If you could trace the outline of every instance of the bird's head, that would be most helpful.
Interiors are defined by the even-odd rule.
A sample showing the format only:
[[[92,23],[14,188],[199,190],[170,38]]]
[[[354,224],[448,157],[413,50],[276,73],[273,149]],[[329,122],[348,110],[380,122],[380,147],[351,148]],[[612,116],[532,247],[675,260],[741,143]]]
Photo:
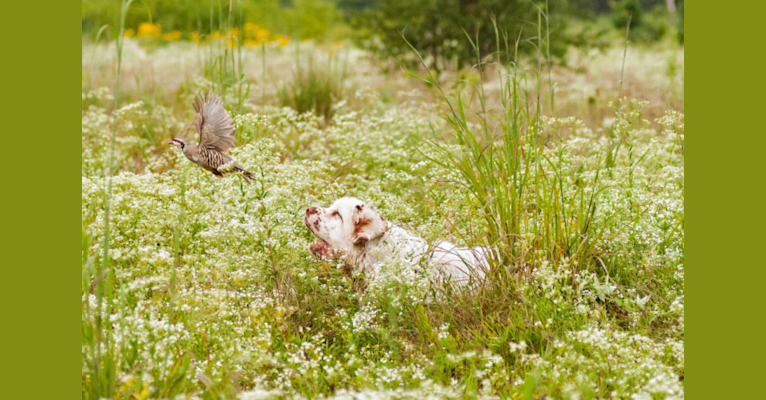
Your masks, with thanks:
[[[179,138],[174,138],[168,143],[172,146],[178,146],[183,150],[186,145],[186,143],[183,139]]]

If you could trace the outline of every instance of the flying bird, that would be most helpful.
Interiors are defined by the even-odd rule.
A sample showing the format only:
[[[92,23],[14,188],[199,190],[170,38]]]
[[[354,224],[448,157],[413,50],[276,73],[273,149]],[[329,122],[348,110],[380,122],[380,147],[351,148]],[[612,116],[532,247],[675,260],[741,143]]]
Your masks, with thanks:
[[[231,163],[233,169],[240,172],[248,182],[254,179],[254,175],[235,162],[229,156],[223,153],[235,145],[234,135],[235,130],[231,116],[224,108],[222,99],[210,93],[196,98],[194,104],[194,108],[197,114],[197,118],[194,125],[199,135],[199,145],[188,144],[181,138],[173,138],[169,144],[179,146],[186,157],[194,163],[220,177],[228,171],[218,171],[219,167]]]

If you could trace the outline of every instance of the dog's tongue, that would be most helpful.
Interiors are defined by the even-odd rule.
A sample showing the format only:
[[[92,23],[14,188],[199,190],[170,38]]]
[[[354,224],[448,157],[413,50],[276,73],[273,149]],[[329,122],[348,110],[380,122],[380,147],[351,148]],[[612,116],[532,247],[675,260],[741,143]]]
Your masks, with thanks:
[[[329,244],[323,241],[322,242],[314,243],[310,244],[310,251],[314,254],[320,256],[326,254],[328,249],[329,249]]]

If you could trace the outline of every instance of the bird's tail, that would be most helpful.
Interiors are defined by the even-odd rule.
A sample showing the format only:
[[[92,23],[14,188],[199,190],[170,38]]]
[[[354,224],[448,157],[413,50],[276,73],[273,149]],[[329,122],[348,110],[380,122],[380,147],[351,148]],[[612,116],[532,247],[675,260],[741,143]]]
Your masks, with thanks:
[[[235,164],[235,168],[238,170],[248,183],[255,180],[255,175],[245,169],[240,165],[239,164]]]

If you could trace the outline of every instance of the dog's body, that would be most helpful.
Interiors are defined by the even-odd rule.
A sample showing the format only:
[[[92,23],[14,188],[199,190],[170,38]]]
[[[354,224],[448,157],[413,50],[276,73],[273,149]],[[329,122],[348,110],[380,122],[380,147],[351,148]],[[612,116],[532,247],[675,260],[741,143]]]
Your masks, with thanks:
[[[377,276],[384,261],[394,258],[410,263],[415,267],[424,261],[435,266],[434,280],[442,284],[447,283],[459,286],[478,283],[483,280],[489,267],[487,260],[489,253],[486,248],[460,248],[449,242],[442,242],[431,245],[426,241],[387,221],[370,206],[355,198],[346,197],[336,200],[329,208],[309,207],[303,220],[307,228],[322,242],[311,244],[310,249],[315,255],[325,258],[337,258],[344,255],[348,263],[358,268],[368,276]]]

